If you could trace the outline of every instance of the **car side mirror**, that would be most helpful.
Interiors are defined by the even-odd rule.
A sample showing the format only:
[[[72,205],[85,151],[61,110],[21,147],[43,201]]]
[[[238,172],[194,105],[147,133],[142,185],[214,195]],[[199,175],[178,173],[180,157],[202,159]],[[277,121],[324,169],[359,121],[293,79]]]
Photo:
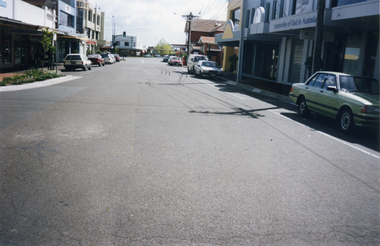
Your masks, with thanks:
[[[337,92],[338,91],[336,86],[327,86],[327,90],[330,91]]]

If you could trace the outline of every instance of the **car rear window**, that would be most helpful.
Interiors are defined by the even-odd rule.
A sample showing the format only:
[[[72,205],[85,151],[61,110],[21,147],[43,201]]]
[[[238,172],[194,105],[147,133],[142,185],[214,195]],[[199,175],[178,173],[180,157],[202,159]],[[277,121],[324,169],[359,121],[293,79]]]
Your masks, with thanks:
[[[80,55],[70,55],[72,56],[68,56],[66,59],[66,60],[70,60],[74,61],[77,60],[81,60],[81,59]]]

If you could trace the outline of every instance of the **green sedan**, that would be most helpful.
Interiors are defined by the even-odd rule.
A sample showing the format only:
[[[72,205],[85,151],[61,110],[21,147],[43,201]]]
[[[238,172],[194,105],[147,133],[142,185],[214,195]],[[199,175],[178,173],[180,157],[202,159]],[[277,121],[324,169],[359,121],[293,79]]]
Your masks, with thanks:
[[[288,96],[298,105],[298,114],[303,117],[307,117],[311,110],[312,111],[337,119],[340,130],[344,132],[351,132],[356,126],[369,127],[379,127],[379,83],[376,79],[362,76],[354,76],[347,74],[334,72],[320,71],[313,75],[304,83],[294,83]]]

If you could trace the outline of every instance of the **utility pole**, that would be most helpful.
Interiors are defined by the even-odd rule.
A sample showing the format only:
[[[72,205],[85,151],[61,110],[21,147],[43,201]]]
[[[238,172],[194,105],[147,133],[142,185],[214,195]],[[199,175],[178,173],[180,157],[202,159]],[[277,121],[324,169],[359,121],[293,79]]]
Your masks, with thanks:
[[[312,61],[312,74],[320,70],[322,66],[321,61],[321,56],[323,37],[323,24],[324,20],[325,4],[325,0],[319,0],[318,5],[317,19],[315,35],[314,55]]]
[[[245,27],[246,19],[245,21],[246,4],[246,0],[242,0],[242,7],[240,25],[241,35],[239,45],[239,55],[238,59],[237,78],[237,83],[240,83],[242,79],[243,62],[244,48],[244,41],[245,31]]]
[[[115,27],[114,16],[112,16],[112,29],[113,27],[112,32],[112,46],[111,44],[112,48],[114,47],[115,39]]]
[[[186,17],[188,22],[188,37],[187,52],[187,56],[188,58],[190,54],[190,50],[191,36],[191,22],[193,18],[198,18],[198,16],[194,16],[192,13],[191,11],[189,15],[182,15],[182,17]]]

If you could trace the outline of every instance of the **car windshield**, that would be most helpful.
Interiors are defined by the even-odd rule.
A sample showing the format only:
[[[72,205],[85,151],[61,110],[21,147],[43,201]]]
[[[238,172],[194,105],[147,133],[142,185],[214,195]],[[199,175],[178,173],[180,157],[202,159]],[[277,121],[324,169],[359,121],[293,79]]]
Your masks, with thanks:
[[[108,54],[102,54],[101,56],[104,58],[108,58]]]
[[[212,62],[202,62],[202,66],[208,67],[215,68],[217,67],[216,63]]]
[[[340,85],[341,89],[344,89],[351,92],[357,92],[366,93],[374,95],[379,95],[379,84],[377,80],[372,78],[363,77],[349,76],[340,76]]]

